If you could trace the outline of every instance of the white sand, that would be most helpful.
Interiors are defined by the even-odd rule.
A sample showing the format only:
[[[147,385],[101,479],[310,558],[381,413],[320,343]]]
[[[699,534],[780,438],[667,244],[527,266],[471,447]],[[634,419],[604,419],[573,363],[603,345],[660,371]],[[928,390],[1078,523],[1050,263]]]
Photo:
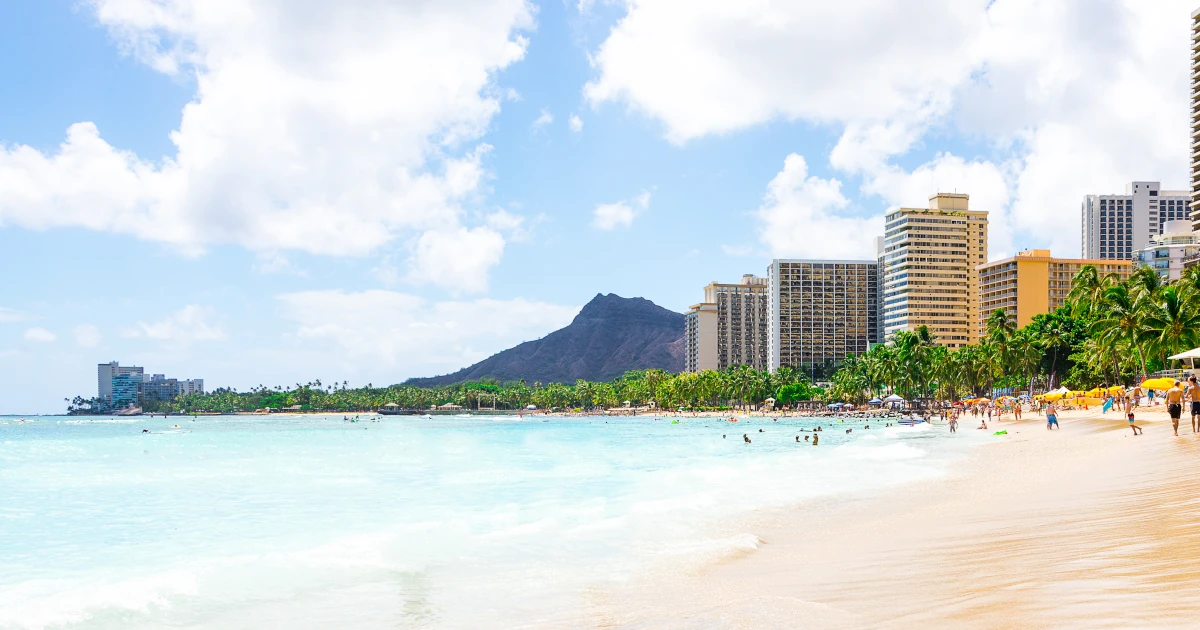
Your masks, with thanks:
[[[979,448],[942,480],[754,515],[747,526],[764,541],[759,549],[681,574],[656,572],[630,584],[588,592],[583,626],[634,628],[939,628],[1200,627],[1200,435],[1192,434],[1185,417],[1180,438],[1174,438],[1162,407],[1137,415],[1146,435],[1134,437],[1120,413],[1067,412],[1060,431],[1046,432],[1043,418],[1027,414],[1024,422],[995,423],[1011,435]]]

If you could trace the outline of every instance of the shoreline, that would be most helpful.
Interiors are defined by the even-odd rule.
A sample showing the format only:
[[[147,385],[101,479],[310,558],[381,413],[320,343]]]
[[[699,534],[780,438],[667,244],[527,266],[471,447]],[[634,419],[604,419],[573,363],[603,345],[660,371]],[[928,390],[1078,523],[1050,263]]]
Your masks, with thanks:
[[[1187,417],[1176,439],[1163,406],[1139,409],[1138,424],[1147,428],[1144,436],[1134,437],[1121,413],[1100,414],[1099,410],[1064,412],[1061,431],[1046,432],[1043,415],[995,422],[988,429],[1009,431],[953,464],[946,478],[748,514],[738,532],[761,540],[757,549],[669,575],[651,572],[626,584],[600,587],[586,595],[582,624],[593,627],[667,628],[1050,627],[1191,627],[1200,597],[1191,587],[1200,576],[1199,481],[1189,474],[1200,453],[1200,435],[1192,435]],[[969,415],[960,431],[974,431]]]

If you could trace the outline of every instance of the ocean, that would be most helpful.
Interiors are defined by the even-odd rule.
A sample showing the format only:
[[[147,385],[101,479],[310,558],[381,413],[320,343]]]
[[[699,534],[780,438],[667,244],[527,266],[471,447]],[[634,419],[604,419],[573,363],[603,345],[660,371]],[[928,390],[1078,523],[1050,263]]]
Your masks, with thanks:
[[[550,418],[541,416],[385,417],[379,422],[348,422],[337,416],[153,418],[0,417],[0,628],[415,628],[554,627],[577,624],[592,594],[652,570],[685,569],[756,549],[760,541],[741,521],[756,510],[797,507],[817,497],[845,496],[938,477],[986,433],[967,427],[956,437],[941,426],[891,427],[823,420],[744,418],[736,424],[713,418]],[[808,428],[824,425],[818,448],[802,442]]]

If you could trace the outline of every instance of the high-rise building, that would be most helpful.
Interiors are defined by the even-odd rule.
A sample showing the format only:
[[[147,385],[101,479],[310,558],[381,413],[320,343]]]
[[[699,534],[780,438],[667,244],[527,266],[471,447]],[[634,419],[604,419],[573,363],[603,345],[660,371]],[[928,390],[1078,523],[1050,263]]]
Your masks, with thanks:
[[[1102,278],[1112,273],[1125,280],[1131,273],[1130,261],[1095,259],[1065,259],[1052,257],[1050,250],[1028,250],[1011,257],[986,263],[978,266],[981,305],[978,318],[979,335],[985,334],[987,318],[998,308],[1004,309],[1009,318],[1019,327],[1029,324],[1034,315],[1051,312],[1065,304],[1074,276],[1086,265],[1094,265]]]
[[[858,356],[866,352],[872,343],[878,343],[879,298],[878,293],[878,265],[876,261],[816,260],[777,260],[771,262],[768,273],[770,296],[770,348],[769,365],[772,372],[783,366],[806,370],[843,361],[848,355]]]
[[[128,407],[137,403],[140,395],[144,373],[143,368],[134,366],[120,366],[117,361],[104,364],[98,364],[98,394],[97,398],[118,408]]]
[[[1153,268],[1162,279],[1172,281],[1180,278],[1185,267],[1185,261],[1195,260],[1196,256],[1200,254],[1200,239],[1192,229],[1192,222],[1188,220],[1169,221],[1164,227],[1164,233],[1154,237],[1148,245],[1133,256],[1133,268],[1145,266]]]
[[[768,355],[768,327],[769,299],[766,279],[746,273],[738,284],[711,283],[704,288],[705,296],[704,302],[693,305],[686,315],[685,354],[685,370],[692,372],[723,369],[730,366],[745,365],[761,370],[767,369]]]
[[[1191,82],[1190,87],[1191,98],[1190,107],[1191,144],[1190,165],[1190,216],[1193,231],[1200,231],[1200,8],[1191,13],[1192,25],[1192,37],[1190,49]]]
[[[988,212],[969,210],[969,195],[963,194],[939,193],[930,198],[929,209],[901,208],[890,212],[885,219],[882,313],[884,332],[887,337],[900,330],[914,330],[924,324],[935,336],[937,343],[954,349],[978,341],[978,312],[979,278],[976,266],[987,261]]]
[[[1164,224],[1168,221],[1190,219],[1189,206],[1191,198],[1187,191],[1160,190],[1160,183],[1152,181],[1136,181],[1128,184],[1124,195],[1086,195],[1081,205],[1082,223],[1082,257],[1086,259],[1113,259],[1128,260],[1147,245],[1153,237],[1162,233]]]

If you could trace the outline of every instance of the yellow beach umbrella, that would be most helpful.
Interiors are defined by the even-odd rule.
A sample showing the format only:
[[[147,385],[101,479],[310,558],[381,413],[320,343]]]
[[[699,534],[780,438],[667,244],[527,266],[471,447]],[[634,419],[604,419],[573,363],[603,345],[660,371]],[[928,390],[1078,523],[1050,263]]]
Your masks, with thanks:
[[[1164,390],[1172,388],[1176,382],[1175,379],[1164,377],[1160,377],[1156,378],[1148,379],[1142,382],[1141,386],[1143,389]]]

